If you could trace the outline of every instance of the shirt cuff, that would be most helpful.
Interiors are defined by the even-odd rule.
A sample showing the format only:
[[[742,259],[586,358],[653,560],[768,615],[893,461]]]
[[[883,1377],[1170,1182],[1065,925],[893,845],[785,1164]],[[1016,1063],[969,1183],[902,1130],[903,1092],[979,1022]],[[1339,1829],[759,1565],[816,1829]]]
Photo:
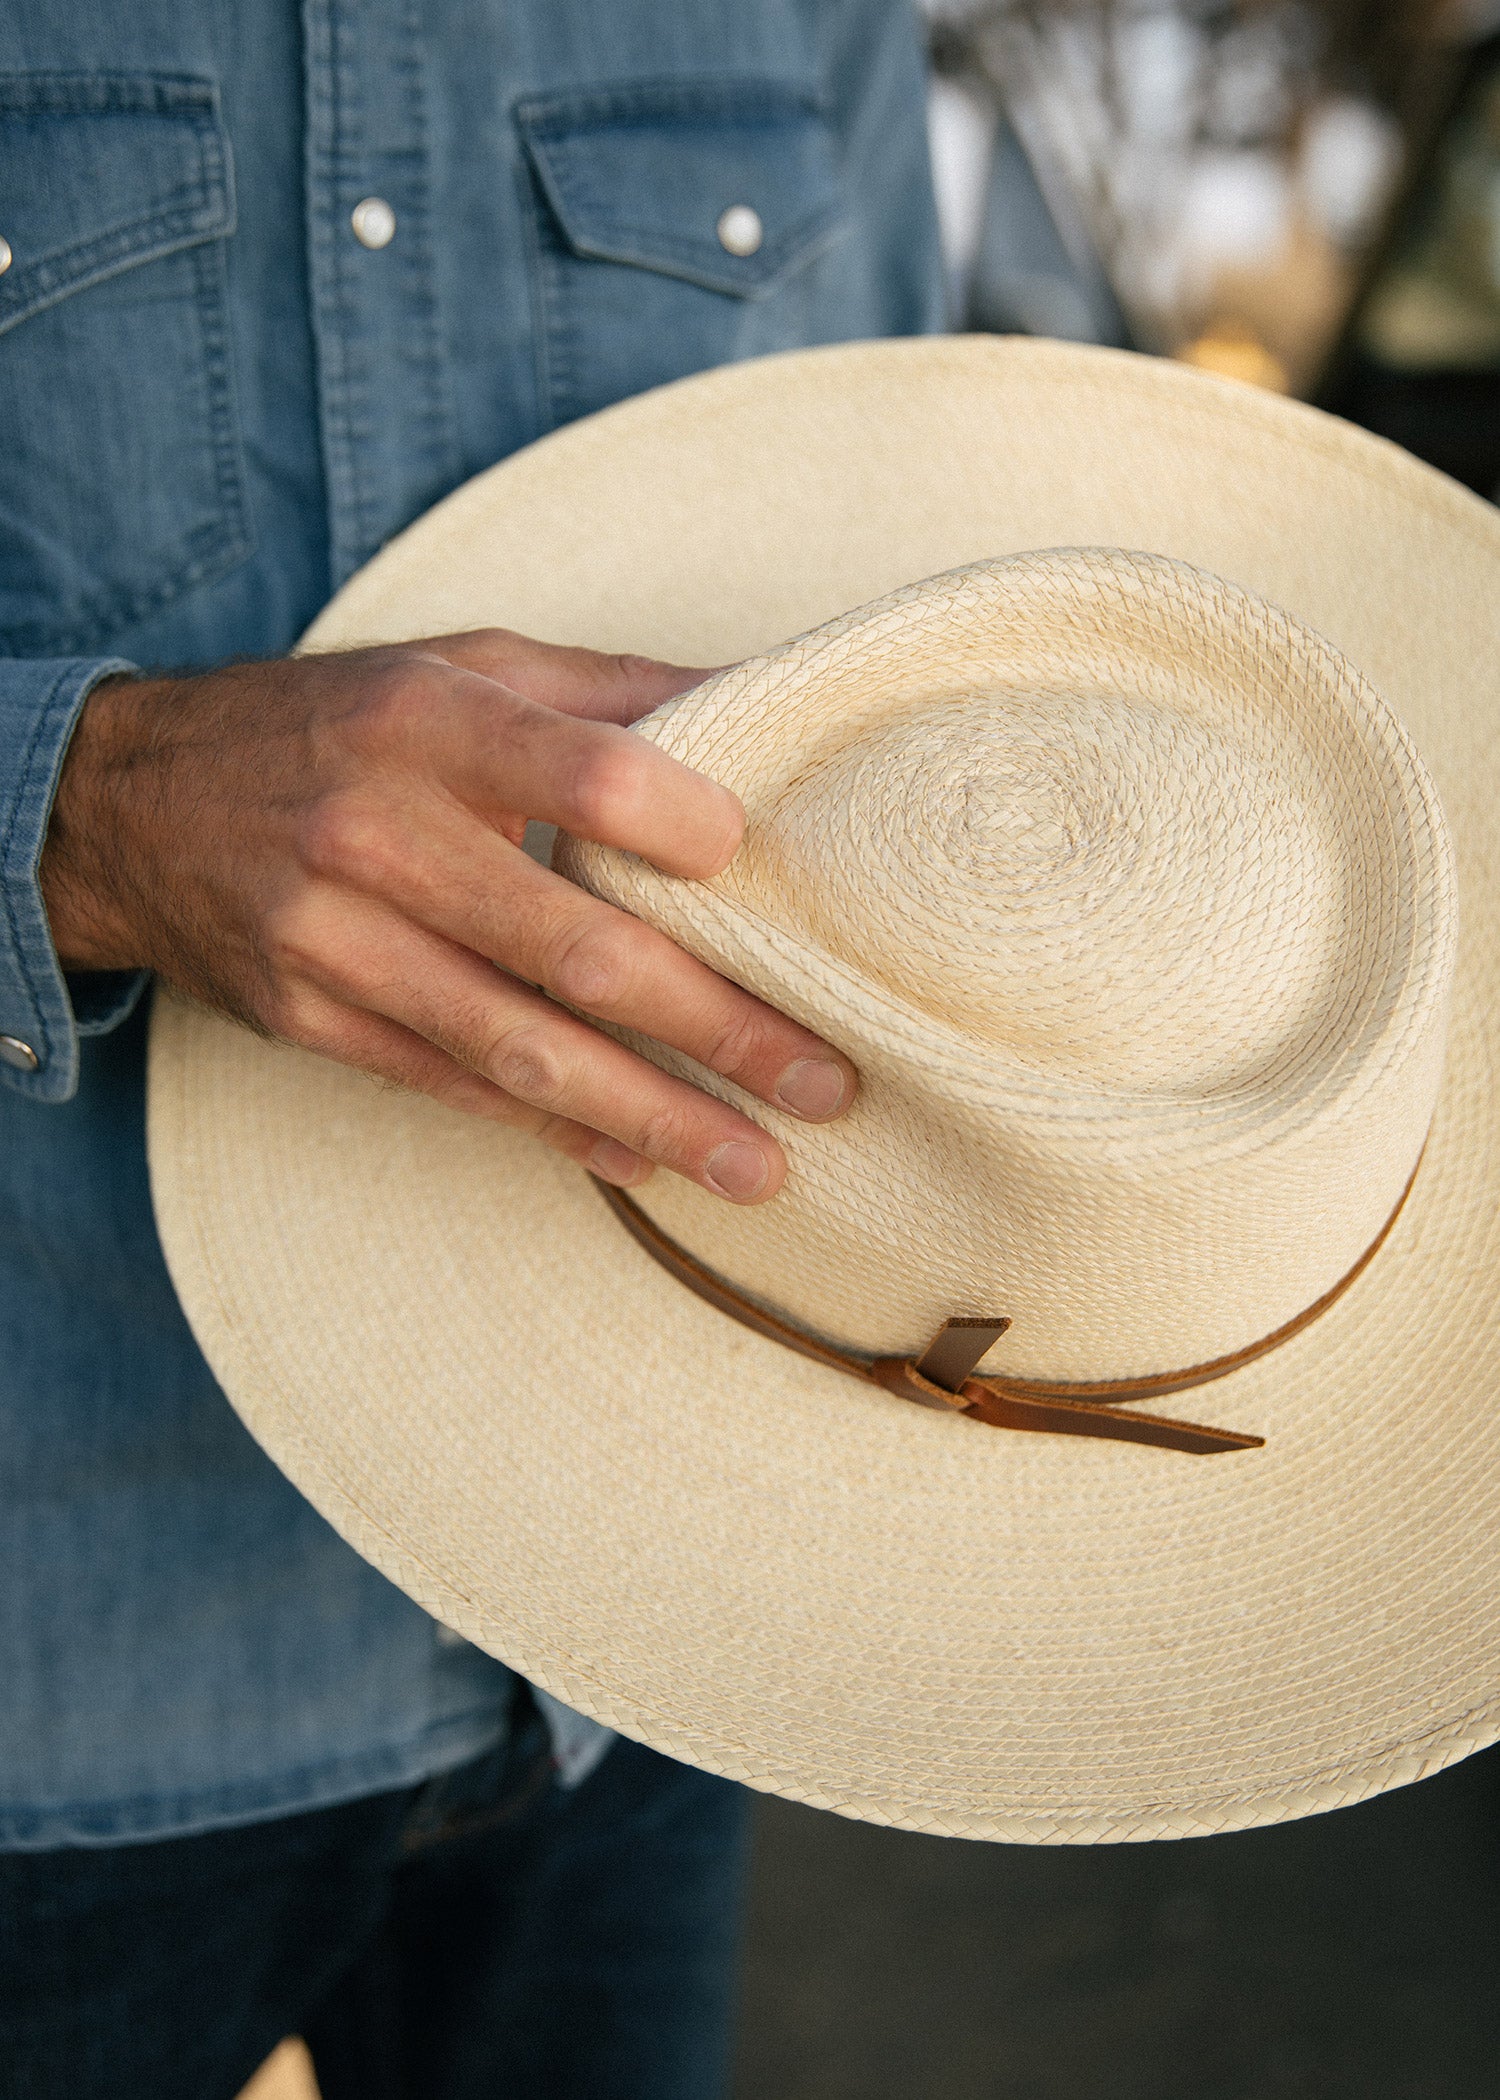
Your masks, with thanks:
[[[80,1024],[86,1033],[100,1033],[122,1020],[138,998],[144,978],[134,973],[81,973],[75,979],[81,1004],[77,1013],[53,944],[38,881],[39,862],[64,757],[84,702],[100,679],[136,668],[121,659],[67,659],[0,662],[0,1084],[36,1101],[59,1103],[72,1098],[78,1082]]]

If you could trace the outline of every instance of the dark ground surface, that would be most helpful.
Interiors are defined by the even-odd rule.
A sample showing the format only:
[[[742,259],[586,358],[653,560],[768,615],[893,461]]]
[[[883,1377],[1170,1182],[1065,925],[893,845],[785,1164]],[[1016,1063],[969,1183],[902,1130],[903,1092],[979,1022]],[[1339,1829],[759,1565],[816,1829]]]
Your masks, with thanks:
[[[1049,1849],[945,1841],[874,1829],[770,1799],[760,1803],[736,2100],[1500,2100],[1500,1751],[1363,1805],[1259,1832],[1173,1843]]]

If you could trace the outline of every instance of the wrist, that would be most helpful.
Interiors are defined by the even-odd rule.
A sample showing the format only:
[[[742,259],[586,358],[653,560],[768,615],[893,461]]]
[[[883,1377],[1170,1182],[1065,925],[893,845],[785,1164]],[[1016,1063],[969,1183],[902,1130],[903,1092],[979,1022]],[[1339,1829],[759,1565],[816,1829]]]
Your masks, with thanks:
[[[117,673],[101,681],[88,696],[70,739],[43,844],[39,879],[54,946],[65,969],[136,969],[150,962],[131,909],[134,887],[129,876],[130,854],[124,821],[126,790],[142,745],[142,725],[163,682]]]

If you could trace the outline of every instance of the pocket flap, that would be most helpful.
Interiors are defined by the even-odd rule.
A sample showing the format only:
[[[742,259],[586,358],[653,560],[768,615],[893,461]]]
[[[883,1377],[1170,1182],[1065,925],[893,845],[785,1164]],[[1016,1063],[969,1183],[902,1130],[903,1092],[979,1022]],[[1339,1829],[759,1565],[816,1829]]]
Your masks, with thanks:
[[[812,96],[782,81],[737,79],[624,83],[532,99],[518,105],[516,115],[533,168],[569,247],[579,256],[634,265],[742,298],[762,297],[839,234],[842,201],[831,129]]]
[[[150,259],[232,231],[235,211],[228,147],[218,119],[216,88],[207,80],[166,76],[0,74],[0,229],[12,256],[0,279],[0,332],[89,284]]]

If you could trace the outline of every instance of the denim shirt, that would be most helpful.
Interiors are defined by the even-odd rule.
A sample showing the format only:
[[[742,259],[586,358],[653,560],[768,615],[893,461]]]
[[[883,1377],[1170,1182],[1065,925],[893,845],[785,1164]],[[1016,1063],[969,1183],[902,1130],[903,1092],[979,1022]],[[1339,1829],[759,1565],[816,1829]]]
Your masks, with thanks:
[[[927,329],[941,322],[917,35],[901,0],[306,0],[0,0],[0,433],[0,1791],[0,1846],[122,1842],[282,1813],[416,1780],[492,1745],[503,1731],[511,1681],[503,1666],[444,1633],[339,1540],[257,1449],[214,1384],[173,1296],[152,1223],[142,1131],[146,1006],[132,977],[60,975],[34,878],[51,799],[73,721],[94,681],[119,665],[176,668],[286,650],[335,587],[392,534],[466,477],[561,423],[695,368],[806,343]],[[396,229],[385,246],[362,245],[350,215],[368,197],[387,201]],[[762,242],[719,240],[719,216],[738,203],[760,214]]]

